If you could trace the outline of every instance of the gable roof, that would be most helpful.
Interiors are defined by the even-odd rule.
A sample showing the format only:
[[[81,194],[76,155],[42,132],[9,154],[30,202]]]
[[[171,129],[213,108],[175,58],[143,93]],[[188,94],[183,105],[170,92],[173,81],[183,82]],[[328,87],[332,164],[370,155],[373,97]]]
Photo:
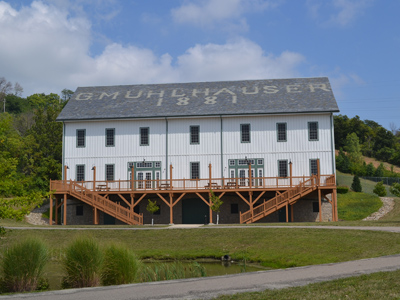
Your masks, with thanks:
[[[231,115],[274,114],[283,113],[328,112],[339,112],[328,78],[324,77],[318,78],[308,78],[257,80],[212,82],[135,85],[86,87],[79,87],[73,95],[58,117],[57,121],[137,118],[173,117],[196,116]]]

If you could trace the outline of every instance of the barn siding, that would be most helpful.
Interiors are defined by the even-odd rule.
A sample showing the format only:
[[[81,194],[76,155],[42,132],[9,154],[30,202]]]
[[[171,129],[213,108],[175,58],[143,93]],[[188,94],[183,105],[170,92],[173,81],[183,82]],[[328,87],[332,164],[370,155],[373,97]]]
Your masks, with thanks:
[[[278,175],[278,160],[287,160],[293,162],[293,176],[308,176],[310,172],[309,159],[321,159],[321,174],[335,174],[332,152],[331,114],[316,114],[241,116],[222,117],[222,124],[223,132],[221,138],[221,117],[173,118],[168,118],[168,128],[166,119],[109,120],[95,121],[65,122],[65,131],[64,154],[65,164],[69,166],[69,174],[67,179],[75,179],[76,171],[75,166],[79,164],[85,165],[85,180],[93,180],[92,166],[96,166],[97,174],[97,180],[105,180],[105,164],[115,164],[115,179],[127,180],[128,176],[127,166],[129,161],[161,161],[161,178],[168,178],[169,164],[173,165],[173,178],[190,178],[190,162],[200,162],[200,178],[208,178],[209,174],[208,165],[212,163],[212,178],[229,177],[228,159],[264,158],[264,176],[273,177]],[[319,141],[308,141],[308,124],[311,120],[318,122]],[[277,142],[276,123],[283,122],[287,124],[287,142]],[[240,143],[240,124],[250,124],[251,132],[251,138],[250,143]],[[139,129],[147,126],[150,130],[150,141],[149,146],[140,146]],[[200,126],[200,143],[196,145],[190,144],[190,128],[193,124]],[[105,147],[105,128],[115,128],[115,147]],[[82,148],[76,148],[76,129],[86,129],[86,146]],[[223,158],[221,163],[221,148],[223,152]]]

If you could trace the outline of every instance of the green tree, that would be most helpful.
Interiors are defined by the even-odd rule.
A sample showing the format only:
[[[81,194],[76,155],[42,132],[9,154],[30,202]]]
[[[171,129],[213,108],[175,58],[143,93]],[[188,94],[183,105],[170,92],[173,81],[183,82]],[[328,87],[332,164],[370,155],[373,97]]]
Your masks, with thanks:
[[[383,183],[383,181],[381,181],[377,183],[374,188],[373,193],[377,194],[378,196],[382,197],[386,196],[387,192],[386,193],[386,189]]]
[[[152,214],[152,227],[154,224],[154,219],[153,217],[155,212],[156,212],[160,209],[159,204],[158,206],[155,199],[154,202],[149,199],[148,200],[148,205],[146,206],[146,210]]]
[[[74,92],[71,90],[67,89],[63,89],[61,93],[62,94],[62,98],[64,102],[69,101],[72,96]]]
[[[61,104],[61,99],[59,95],[52,93],[47,95],[43,93],[41,94],[37,93],[27,97],[27,99],[31,107],[37,109],[42,108],[40,109],[45,109],[49,107],[60,106]]]
[[[375,169],[372,163],[369,163],[366,168],[366,176],[370,177],[374,176],[375,170]]]
[[[359,142],[359,139],[356,133],[355,134],[354,132],[346,136],[346,144],[344,148],[345,152],[346,151],[350,161],[353,164],[362,164],[362,155]]]
[[[398,197],[400,197],[400,183],[393,183],[392,187],[390,188],[390,192]]]
[[[355,192],[362,192],[362,188],[360,180],[358,176],[356,174],[353,178],[353,183],[352,181],[351,189]]]
[[[376,176],[374,177],[384,177],[385,168],[384,167],[383,163],[381,163],[376,170],[374,175]]]
[[[350,173],[350,161],[341,148],[339,151],[339,155],[336,158],[336,166],[338,170],[344,173]]]
[[[211,189],[210,192],[210,200],[212,204],[211,206],[211,210],[217,213],[217,226],[219,223],[219,216],[220,208],[223,203],[223,202],[218,196],[217,197]]]

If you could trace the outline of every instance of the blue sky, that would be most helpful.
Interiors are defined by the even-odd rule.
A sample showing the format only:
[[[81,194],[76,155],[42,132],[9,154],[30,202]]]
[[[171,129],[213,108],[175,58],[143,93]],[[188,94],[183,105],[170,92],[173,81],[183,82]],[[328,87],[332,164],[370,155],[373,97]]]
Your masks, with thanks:
[[[14,0],[0,1],[0,76],[22,85],[25,96],[35,93],[58,93],[65,88],[74,90],[79,86],[206,81],[308,77],[326,76],[330,79],[341,113],[353,117],[358,114],[362,120],[369,119],[377,122],[389,129],[400,126],[400,17],[400,1],[394,0],[170,0],[54,0],[50,1]]]

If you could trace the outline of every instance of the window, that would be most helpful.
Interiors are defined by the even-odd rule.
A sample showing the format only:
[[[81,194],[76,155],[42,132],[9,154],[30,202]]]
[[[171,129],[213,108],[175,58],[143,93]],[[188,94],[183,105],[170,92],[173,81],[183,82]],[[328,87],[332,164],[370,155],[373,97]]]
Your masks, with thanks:
[[[85,147],[85,142],[86,130],[84,129],[78,129],[76,132],[77,139],[76,144],[77,147]]]
[[[317,212],[318,214],[319,210],[319,204],[320,203],[316,202],[311,203],[313,204],[313,212]]]
[[[317,159],[310,159],[310,175],[317,175],[318,173],[318,163]]]
[[[76,206],[76,216],[83,216],[83,206]]]
[[[277,123],[277,141],[280,142],[286,142],[287,140],[287,124],[285,123]]]
[[[238,161],[238,165],[243,166],[250,164],[253,165],[255,164],[255,160],[253,159],[239,159]]]
[[[143,128],[140,128],[140,145],[143,146],[148,146],[149,144],[149,128],[147,127]]]
[[[200,140],[199,141],[200,126],[190,126],[190,144],[199,144]]]
[[[240,125],[241,129],[241,142],[244,143],[250,143],[250,124],[242,124]]]
[[[235,166],[235,160],[231,159],[230,161],[229,159],[229,166]]]
[[[109,181],[113,181],[114,179],[114,164],[106,164],[106,180]]]
[[[258,181],[258,185],[261,186],[263,185],[263,178],[262,180],[263,174],[263,169],[258,169],[258,177],[259,177]]]
[[[318,141],[318,122],[308,122],[308,129],[309,137],[309,141]]]
[[[279,160],[278,163],[278,177],[287,177],[288,175],[288,165],[287,160]]]
[[[258,158],[257,163],[259,166],[262,165],[263,165],[263,159],[259,159]]]
[[[238,203],[232,203],[231,206],[231,214],[238,214],[239,212]]]
[[[136,167],[139,168],[151,168],[153,167],[153,163],[151,162],[138,162],[137,164],[136,162]]]
[[[106,130],[106,146],[111,147],[115,146],[115,129],[113,128],[109,128],[107,129]]]
[[[235,171],[236,170],[232,169],[230,171],[230,178],[234,179],[235,177]]]
[[[155,162],[155,168],[161,168],[161,162]]]
[[[76,165],[76,180],[79,181],[85,181],[85,165]]]
[[[198,179],[200,178],[199,173],[199,162],[192,162],[190,163],[191,171],[191,177],[189,178],[194,179]]]

